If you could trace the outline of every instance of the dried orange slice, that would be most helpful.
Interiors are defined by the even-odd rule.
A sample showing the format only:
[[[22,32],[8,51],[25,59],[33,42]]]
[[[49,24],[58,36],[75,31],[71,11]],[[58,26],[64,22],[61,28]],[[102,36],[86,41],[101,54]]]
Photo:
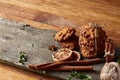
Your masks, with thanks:
[[[52,54],[52,57],[54,61],[65,61],[71,58],[72,52],[71,50],[66,48],[61,48],[63,49],[59,49],[59,50]]]
[[[71,61],[78,61],[82,58],[81,57],[80,53],[76,51],[72,51],[72,56]]]

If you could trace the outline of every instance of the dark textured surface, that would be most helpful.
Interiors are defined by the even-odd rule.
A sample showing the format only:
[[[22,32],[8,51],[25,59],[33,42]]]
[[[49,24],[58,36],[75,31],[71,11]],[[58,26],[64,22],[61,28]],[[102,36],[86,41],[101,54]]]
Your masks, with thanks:
[[[58,47],[59,47],[59,45],[55,40],[54,42],[53,36],[56,32],[51,30],[47,30],[37,29],[27,26],[22,26],[25,24],[21,23],[17,23],[2,19],[0,19],[0,51],[0,62],[7,63],[8,63],[15,66],[22,68],[27,69],[28,66],[26,65],[31,64],[38,64],[43,63],[50,62],[52,61],[51,57],[51,53],[52,53],[48,48],[49,45],[54,45]],[[95,72],[87,73],[91,75],[92,75],[94,80],[99,80],[99,72],[101,69],[103,65],[102,63],[100,64],[94,65],[94,68]],[[70,73],[71,72],[65,72],[53,71],[49,71],[48,74],[65,79],[67,78]],[[20,62],[19,64],[19,54],[21,51],[25,52],[27,57],[27,61],[23,66]]]

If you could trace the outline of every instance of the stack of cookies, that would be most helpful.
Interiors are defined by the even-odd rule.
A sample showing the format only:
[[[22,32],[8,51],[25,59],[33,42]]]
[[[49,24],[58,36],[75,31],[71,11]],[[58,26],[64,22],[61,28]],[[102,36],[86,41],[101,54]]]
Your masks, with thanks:
[[[102,30],[101,26],[97,25],[99,24],[92,23],[88,23],[90,24],[84,25],[83,26],[80,32],[79,43],[81,51],[82,56],[86,58],[90,58],[101,57],[104,55],[105,43],[105,42],[107,38],[106,32],[103,30]]]
[[[79,48],[78,41],[79,40],[78,36],[75,35],[76,30],[73,28],[65,28],[61,30],[55,35],[54,39],[60,43],[62,47],[63,48],[67,48],[73,50],[77,50]]]

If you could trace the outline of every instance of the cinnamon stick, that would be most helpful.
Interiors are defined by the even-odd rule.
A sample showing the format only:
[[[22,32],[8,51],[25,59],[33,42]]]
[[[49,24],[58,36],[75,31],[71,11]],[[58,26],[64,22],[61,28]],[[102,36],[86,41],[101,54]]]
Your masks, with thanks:
[[[105,58],[106,58],[106,62],[110,62],[114,61],[114,49],[115,49],[114,45],[113,40],[109,39],[110,40],[106,43],[110,46],[108,46],[108,52],[110,52],[110,54],[107,54]],[[105,47],[106,48],[107,50],[107,47]],[[107,52],[107,51],[106,50],[106,52]]]
[[[111,49],[110,50],[111,54],[114,54],[115,46],[113,42],[113,40],[111,44]]]
[[[109,50],[109,41],[106,41],[105,44],[105,51],[108,52]]]
[[[106,62],[109,62],[107,63],[114,61],[114,54],[108,54],[110,55],[106,55]]]
[[[37,67],[33,65],[31,65],[27,66],[31,69],[36,70],[37,68]]]
[[[43,64],[37,65],[35,66],[38,67],[45,67],[45,68],[49,67],[53,67],[61,65],[75,65],[73,66],[78,65],[76,66],[80,65],[79,66],[85,65],[89,65],[97,63],[98,63],[102,60],[100,58],[97,58],[93,59],[86,60],[76,61],[71,61],[59,62],[55,62],[44,64],[46,66],[43,66]],[[48,64],[48,65],[47,66],[47,64]]]
[[[108,51],[111,51],[113,44],[113,42],[110,38],[109,40],[109,44],[108,42],[109,46]]]
[[[77,61],[71,61],[59,62],[55,62],[42,64],[36,65],[29,65],[29,68],[34,69],[40,68],[43,69],[49,68],[53,68],[63,65],[72,65],[77,66],[81,66],[85,65],[83,66],[88,65],[98,63],[102,60],[100,58],[96,58],[94,59],[85,60]]]
[[[38,70],[49,70],[62,71],[69,71],[73,70],[80,71],[93,71],[93,66],[70,66],[65,65],[56,67],[48,68],[44,68],[44,69],[41,67],[37,67]]]

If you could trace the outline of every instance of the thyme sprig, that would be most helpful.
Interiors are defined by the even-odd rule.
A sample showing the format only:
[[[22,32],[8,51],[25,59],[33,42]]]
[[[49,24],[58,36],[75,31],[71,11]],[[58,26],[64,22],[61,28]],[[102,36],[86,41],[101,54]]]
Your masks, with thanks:
[[[19,61],[21,64],[25,64],[23,63],[27,61],[26,55],[25,57],[25,52],[21,51],[19,54]]]
[[[81,73],[79,73],[76,71],[72,71],[68,78],[66,79],[69,80],[73,80],[71,79],[75,78],[79,80],[92,80],[92,77],[89,75]]]

